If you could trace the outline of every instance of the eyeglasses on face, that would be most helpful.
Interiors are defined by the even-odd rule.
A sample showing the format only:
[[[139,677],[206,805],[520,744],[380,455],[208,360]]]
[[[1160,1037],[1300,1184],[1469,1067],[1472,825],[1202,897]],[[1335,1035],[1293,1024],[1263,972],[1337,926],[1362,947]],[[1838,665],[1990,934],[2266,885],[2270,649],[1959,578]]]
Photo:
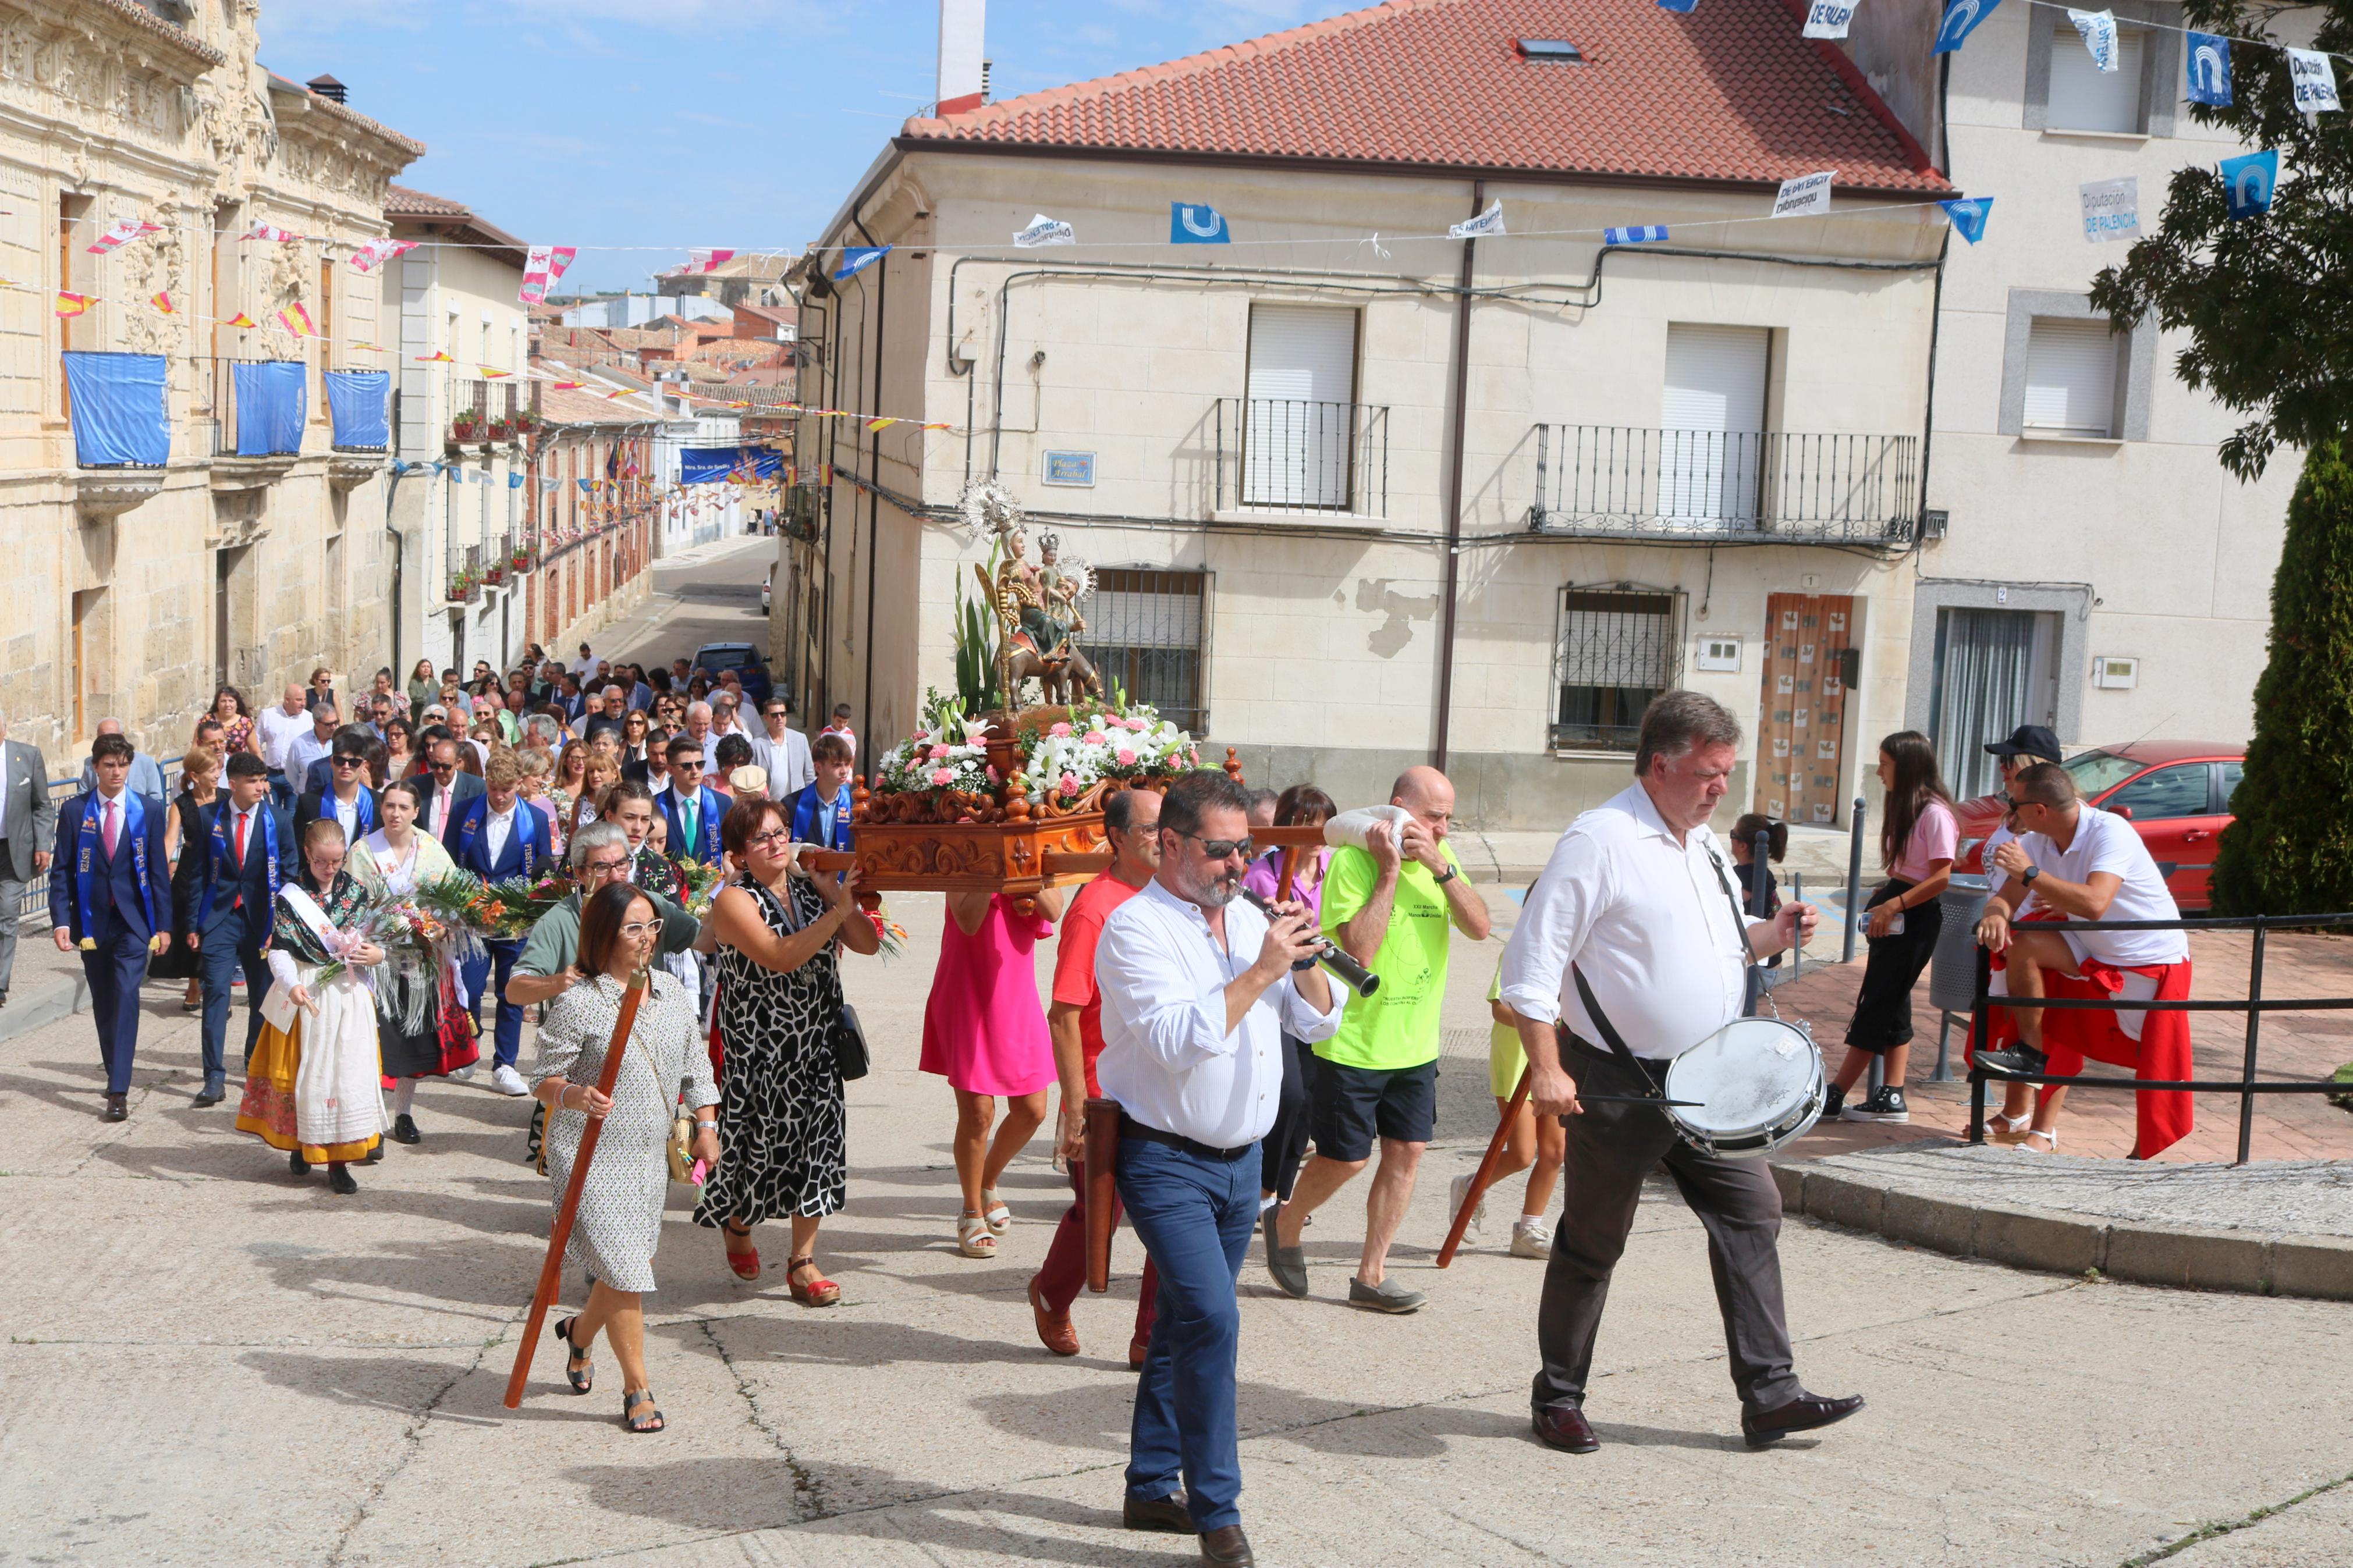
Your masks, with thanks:
[[[457,769],[457,764],[454,761],[448,762],[435,761],[427,764],[429,771],[437,774],[453,773]]]
[[[624,923],[617,928],[620,935],[632,941],[642,940],[653,935],[660,931],[660,923],[658,920],[649,921]]]
[[[790,834],[783,829],[773,829],[752,836],[748,840],[748,846],[753,848],[765,850],[773,846],[790,842]]]
[[[1250,858],[1254,847],[1252,839],[1247,837],[1238,839],[1210,839],[1182,830],[1175,830],[1181,837],[1193,839],[1200,845],[1205,857],[1211,859],[1221,859],[1239,855],[1245,858]]]
[[[593,873],[601,873],[608,876],[617,874],[624,870],[628,863],[625,857],[619,859],[603,860],[592,860],[584,864],[583,870]]]

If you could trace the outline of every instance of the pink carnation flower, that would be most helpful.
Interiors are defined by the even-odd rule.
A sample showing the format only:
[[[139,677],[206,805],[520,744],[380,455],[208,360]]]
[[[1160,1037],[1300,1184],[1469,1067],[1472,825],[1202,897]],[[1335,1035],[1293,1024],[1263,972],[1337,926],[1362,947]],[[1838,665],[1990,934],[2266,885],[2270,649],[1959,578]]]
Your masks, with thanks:
[[[1061,795],[1073,796],[1080,793],[1080,782],[1074,774],[1064,773],[1058,783]]]
[[[1123,766],[1134,766],[1136,762],[1136,754],[1133,750],[1122,749],[1116,752],[1117,763]]]
[[[1050,728],[1049,734],[1057,738],[1069,736],[1072,731],[1072,726],[1068,721],[1058,721]]]
[[[1106,735],[1102,731],[1094,731],[1088,733],[1084,738],[1087,744],[1101,746],[1108,743]]]
[[[992,765],[985,767],[985,774],[988,781],[992,783],[997,782],[999,778],[998,771]]]
[[[1138,717],[1129,717],[1123,721],[1124,727],[1133,731],[1145,731],[1148,727],[1147,721]]]
[[[930,759],[934,762],[945,762],[950,754],[950,748],[945,745],[934,745],[929,752]]]
[[[940,768],[934,771],[931,776],[931,782],[937,786],[945,786],[953,781],[954,774],[951,769]]]

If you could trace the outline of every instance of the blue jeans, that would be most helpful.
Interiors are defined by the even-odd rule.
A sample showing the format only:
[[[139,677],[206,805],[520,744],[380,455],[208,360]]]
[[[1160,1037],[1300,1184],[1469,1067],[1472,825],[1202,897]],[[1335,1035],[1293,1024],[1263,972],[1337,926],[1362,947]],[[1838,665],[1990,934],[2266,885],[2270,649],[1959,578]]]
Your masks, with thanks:
[[[1125,1479],[1129,1495],[1141,1499],[1168,1498],[1183,1484],[1198,1531],[1238,1523],[1240,1484],[1235,1391],[1239,1330],[1238,1279],[1259,1215],[1260,1159],[1255,1146],[1232,1161],[1212,1159],[1154,1142],[1123,1137],[1116,1186],[1129,1218],[1157,1269],[1159,1290],[1150,1342],[1138,1384]]]
[[[487,955],[469,961],[463,967],[463,975],[472,1001],[471,1012],[479,1028],[485,991],[496,999],[494,1066],[515,1066],[519,1053],[520,1037],[525,1008],[505,1001],[504,992],[523,945],[520,940],[485,942]]]

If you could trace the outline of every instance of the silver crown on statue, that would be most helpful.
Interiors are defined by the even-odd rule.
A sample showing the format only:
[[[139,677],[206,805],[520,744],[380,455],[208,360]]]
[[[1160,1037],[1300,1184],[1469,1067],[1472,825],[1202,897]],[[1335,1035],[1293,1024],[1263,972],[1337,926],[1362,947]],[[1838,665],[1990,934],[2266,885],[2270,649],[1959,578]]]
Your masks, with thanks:
[[[1003,537],[1022,530],[1025,513],[1014,495],[994,480],[978,480],[965,487],[957,503],[966,527],[976,535],[992,534]]]

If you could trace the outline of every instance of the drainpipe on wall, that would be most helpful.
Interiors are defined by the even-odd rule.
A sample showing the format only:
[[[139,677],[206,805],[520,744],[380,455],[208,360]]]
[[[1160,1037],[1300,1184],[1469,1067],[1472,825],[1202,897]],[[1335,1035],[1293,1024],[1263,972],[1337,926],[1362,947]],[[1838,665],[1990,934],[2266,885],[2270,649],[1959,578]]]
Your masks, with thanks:
[[[1467,383],[1475,238],[1463,240],[1458,282],[1452,400],[1451,443],[1446,489],[1446,551],[1441,605],[1440,660],[1432,765],[1443,772],[1449,761],[1451,691],[1456,629],[1465,435],[1467,423]],[[1483,208],[1483,180],[1473,181],[1470,216],[1475,217]]]
[[[870,481],[867,558],[868,590],[865,611],[865,672],[864,691],[859,719],[869,733],[875,732],[871,701],[875,655],[875,614],[879,535],[880,431],[870,432],[866,467]],[[874,366],[868,391],[871,412],[879,416],[882,408],[882,361],[887,306],[887,260],[884,257],[870,269],[877,276]],[[853,211],[851,221],[870,247],[880,244]]]
[[[390,642],[390,666],[396,672],[404,671],[402,642],[404,615],[403,597],[405,569],[405,541],[392,520],[397,486],[404,475],[397,468],[389,473],[385,531],[391,544],[390,600],[391,608]],[[407,677],[404,672],[398,678],[404,684]]]

